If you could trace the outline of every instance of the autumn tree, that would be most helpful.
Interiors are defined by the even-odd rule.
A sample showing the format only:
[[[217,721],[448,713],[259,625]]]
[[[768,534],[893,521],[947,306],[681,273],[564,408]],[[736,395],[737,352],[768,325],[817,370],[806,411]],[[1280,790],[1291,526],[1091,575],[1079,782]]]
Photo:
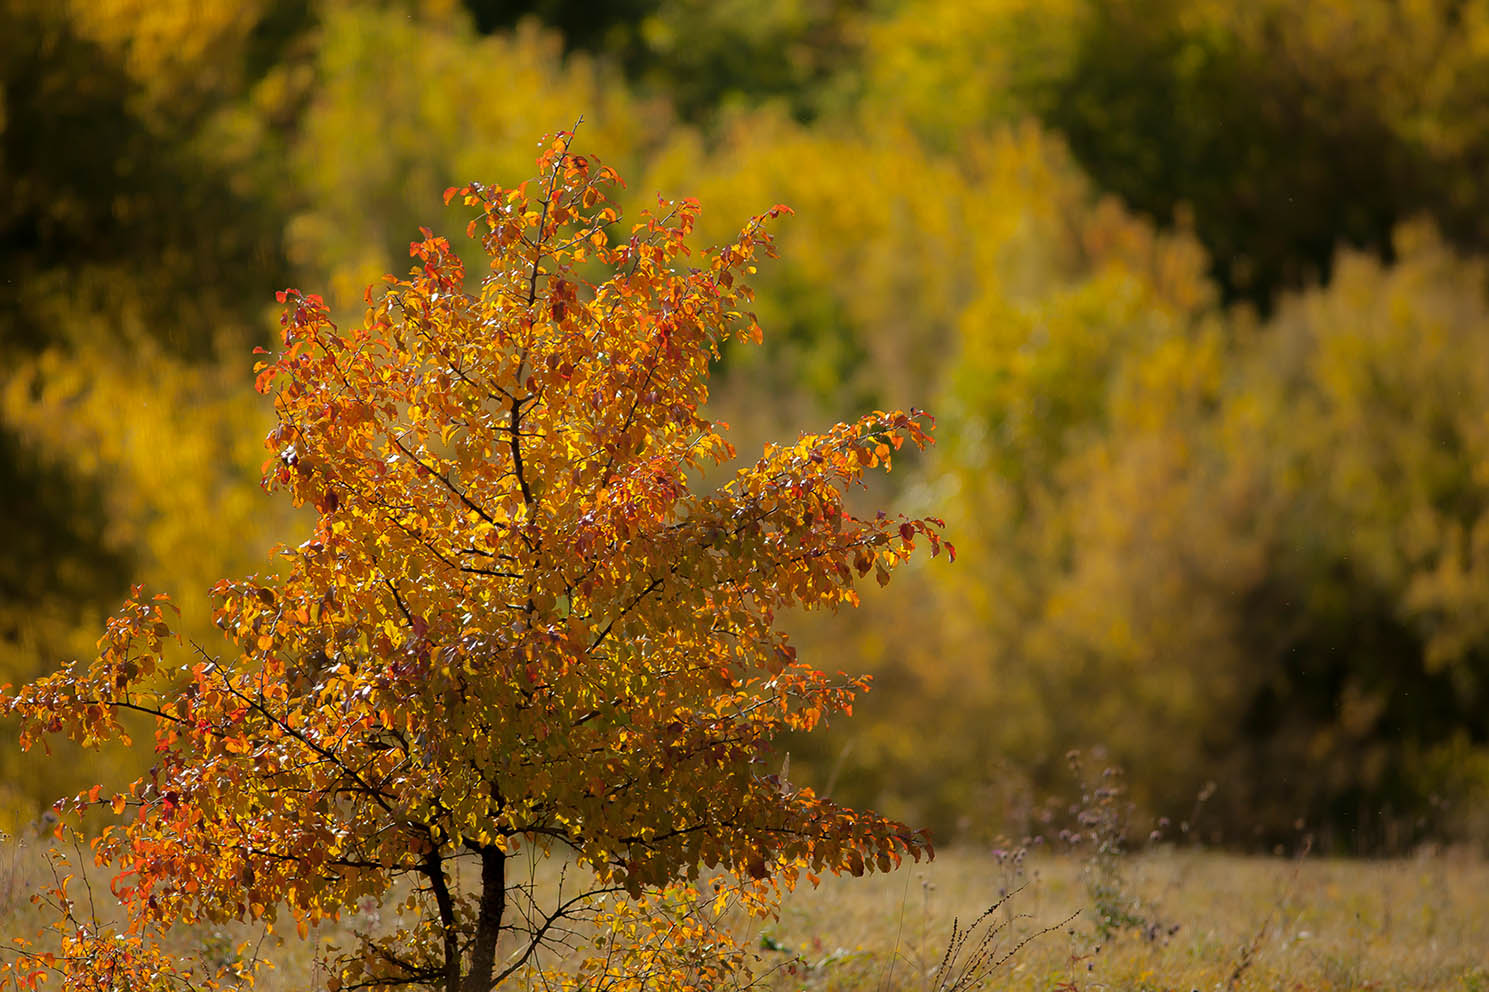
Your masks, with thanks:
[[[63,809],[109,808],[121,819],[93,842],[130,922],[118,932],[63,923],[64,946],[26,949],[9,967],[21,981],[55,969],[75,988],[95,987],[104,964],[147,988],[188,967],[163,960],[148,935],[197,921],[294,919],[303,930],[366,902],[404,901],[390,931],[367,933],[329,961],[330,989],[420,987],[476,992],[543,969],[552,945],[595,939],[562,981],[576,987],[710,983],[744,963],[709,927],[714,908],[732,900],[766,914],[780,888],[825,872],[884,870],[931,850],[925,836],[888,819],[839,807],[777,774],[771,740],[848,712],[865,679],[825,673],[798,659],[776,613],[856,604],[855,583],[872,573],[881,585],[920,541],[940,552],[939,520],[850,513],[843,494],[903,445],[929,442],[924,415],[883,412],[775,447],[732,473],[724,426],[705,417],[710,363],[727,338],[761,339],[745,281],[773,245],[765,224],[785,207],[753,220],[728,247],[690,254],[696,201],[669,202],[623,229],[608,196],[619,179],[560,135],[539,157],[539,178],[511,189],[476,184],[446,193],[477,212],[469,227],[490,265],[470,281],[447,239],[428,234],[410,247],[417,267],[374,295],[360,325],[338,328],[319,296],[284,293],[283,349],[260,367],[258,386],[277,410],[263,483],[319,513],[308,540],[282,552],[281,577],[218,583],[214,617],[230,643],[225,652],[178,644],[170,601],[138,589],[105,631],[97,654],[8,697],[28,747],[58,734],[90,746],[118,741],[130,713],[154,719],[155,766],[115,796],[95,788]],[[544,903],[545,890],[512,867],[518,854],[562,857],[590,882]],[[64,919],[78,910],[58,889]],[[692,885],[708,872],[703,902]]]

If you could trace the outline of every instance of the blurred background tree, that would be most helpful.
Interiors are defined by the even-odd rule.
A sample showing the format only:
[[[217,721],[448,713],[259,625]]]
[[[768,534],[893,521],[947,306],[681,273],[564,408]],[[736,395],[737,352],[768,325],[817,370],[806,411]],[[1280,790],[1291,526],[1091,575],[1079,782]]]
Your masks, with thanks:
[[[1424,837],[1489,838],[1489,353],[1483,175],[1489,160],[1489,0],[1202,0],[768,0],[762,3],[638,0],[600,6],[552,0],[0,0],[0,321],[0,490],[14,535],[0,568],[0,679],[15,681],[89,648],[131,575],[192,601],[216,575],[265,569],[263,550],[294,531],[254,489],[267,408],[250,392],[250,348],[265,338],[274,288],[321,288],[351,318],[377,275],[403,269],[419,224],[458,233],[467,218],[437,204],[446,185],[526,177],[540,135],[585,118],[580,143],[634,178],[629,212],[663,194],[701,196],[700,243],[726,238],[728,219],[786,201],[798,211],[779,236],[791,264],[762,272],[758,310],[771,347],[724,357],[719,396],[742,451],[760,438],[881,407],[919,405],[940,414],[940,444],[881,496],[946,511],[960,561],[915,576],[869,615],[802,627],[803,641],[879,678],[855,720],[792,754],[797,776],[952,836],[1031,828],[1043,798],[1066,787],[1065,750],[1101,744],[1126,766],[1134,797],[1153,815],[1187,816],[1209,780],[1219,783],[1200,834],[1247,847],[1293,837],[1299,819],[1337,850],[1396,850]],[[3,817],[24,822],[49,797],[101,773],[80,760],[25,765],[0,748]]]
[[[1481,265],[1456,258],[1427,227],[1400,230],[1393,267],[1355,253],[1340,258],[1330,287],[1283,299],[1272,322],[1254,327],[1160,287],[1159,271],[1199,273],[1193,250],[1161,239],[1146,273],[1133,246],[1123,246],[1103,275],[1053,298],[972,317],[942,407],[951,441],[936,452],[926,482],[953,530],[974,531],[957,570],[936,578],[941,628],[909,641],[908,669],[878,732],[912,718],[908,700],[940,693],[943,714],[964,713],[968,722],[950,739],[982,739],[980,751],[947,744],[924,768],[921,793],[1006,762],[1046,789],[1061,777],[1065,748],[1100,744],[1134,773],[1134,792],[1146,808],[1182,815],[1210,780],[1219,781],[1208,825],[1225,841],[1274,845],[1296,835],[1301,820],[1335,850],[1397,849],[1447,825],[1439,802],[1482,786],[1485,698],[1484,560],[1489,314],[1484,309]],[[964,791],[945,785],[939,820],[968,807]],[[880,770],[888,779],[900,773],[900,756]]]
[[[1489,4],[1478,0],[1342,0],[1301,4],[1278,0],[1062,0],[1046,4],[1021,0],[912,0],[875,26],[866,55],[873,103],[905,105],[927,138],[953,149],[970,121],[1033,115],[1064,136],[1092,180],[1163,225],[1187,216],[1212,257],[1212,271],[1228,300],[1243,299],[1267,309],[1278,291],[1324,281],[1341,242],[1389,257],[1394,227],[1420,214],[1430,215],[1453,244],[1477,252],[1489,245],[1482,172],[1489,160]]]
[[[868,13],[875,7],[874,0],[627,0],[599,5],[579,0],[463,0],[482,33],[514,29],[525,21],[536,21],[555,29],[569,52],[580,51],[606,59],[623,71],[633,87],[667,98],[686,122],[704,125],[723,111],[766,102],[781,103],[799,120],[809,121],[844,105],[861,56]]]
[[[236,107],[271,76],[310,30],[299,2],[157,4],[125,0],[69,3],[5,0],[0,10],[0,180],[7,193],[0,217],[0,485],[11,535],[0,576],[0,679],[25,680],[90,647],[132,576],[143,575],[202,594],[218,560],[257,564],[267,540],[252,550],[260,518],[237,505],[251,492],[258,452],[243,446],[265,419],[244,394],[248,349],[265,338],[265,289],[289,278],[281,243],[285,224],[272,150],[222,140]],[[21,771],[14,748],[0,750],[0,769],[15,800],[5,819],[23,818],[61,790],[94,775],[82,762],[63,760]]]

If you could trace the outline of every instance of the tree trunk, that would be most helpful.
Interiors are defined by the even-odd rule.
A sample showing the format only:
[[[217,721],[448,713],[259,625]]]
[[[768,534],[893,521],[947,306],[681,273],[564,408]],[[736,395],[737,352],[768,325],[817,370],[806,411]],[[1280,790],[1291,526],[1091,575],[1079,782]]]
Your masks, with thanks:
[[[444,940],[444,992],[461,992],[460,981],[460,955],[457,924],[453,900],[443,868],[443,861],[436,848],[431,850],[424,863],[423,872],[429,880],[430,886],[437,903]]]
[[[506,854],[494,845],[485,845],[480,849],[481,861],[481,897],[469,971],[465,977],[461,992],[491,992],[497,946],[505,907],[505,868]]]

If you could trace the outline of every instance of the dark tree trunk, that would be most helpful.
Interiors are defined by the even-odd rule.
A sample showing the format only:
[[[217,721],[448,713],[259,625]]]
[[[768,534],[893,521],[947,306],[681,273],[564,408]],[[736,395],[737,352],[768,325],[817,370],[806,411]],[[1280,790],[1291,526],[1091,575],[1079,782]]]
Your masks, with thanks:
[[[505,907],[505,868],[506,854],[493,844],[480,847],[481,865],[481,897],[469,971],[465,978],[461,992],[491,992],[497,946]]]
[[[423,871],[428,879],[438,908],[444,940],[444,992],[461,992],[461,985],[459,937],[453,899],[449,890],[441,858],[436,849],[430,852],[426,859]]]

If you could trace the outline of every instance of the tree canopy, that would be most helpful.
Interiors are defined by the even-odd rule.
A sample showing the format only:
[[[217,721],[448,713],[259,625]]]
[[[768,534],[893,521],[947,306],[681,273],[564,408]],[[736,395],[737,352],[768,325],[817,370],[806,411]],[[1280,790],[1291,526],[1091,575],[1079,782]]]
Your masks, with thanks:
[[[11,964],[20,983],[54,968],[75,983],[113,969],[111,980],[151,988],[192,973],[161,961],[149,935],[179,922],[290,916],[303,928],[372,900],[408,897],[399,924],[340,951],[330,968],[329,989],[419,987],[475,992],[543,969],[543,948],[572,940],[574,922],[598,928],[596,952],[563,981],[607,987],[680,983],[744,966],[724,951],[696,956],[709,914],[690,885],[709,873],[708,901],[769,913],[776,888],[824,873],[883,871],[930,852],[928,837],[892,820],[840,807],[777,773],[772,740],[848,712],[865,679],[824,672],[798,657],[776,614],[856,604],[859,580],[885,582],[918,544],[951,554],[936,519],[851,513],[843,494],[902,447],[930,441],[924,414],[882,412],[768,449],[755,463],[726,472],[735,451],[705,411],[711,362],[728,339],[760,340],[747,280],[772,249],[768,211],[725,247],[694,254],[687,245],[699,204],[667,201],[625,229],[608,197],[618,177],[561,135],[540,156],[538,178],[513,188],[472,184],[446,193],[477,213],[468,228],[489,262],[471,277],[447,240],[425,232],[409,277],[372,292],[362,322],[341,329],[320,297],[283,292],[282,349],[260,367],[257,388],[275,399],[264,485],[317,510],[310,538],[281,552],[280,575],[219,582],[213,616],[230,648],[176,645],[170,600],[138,588],[102,636],[99,653],[8,696],[27,747],[59,734],[87,747],[125,739],[131,713],[154,719],[155,766],[124,790],[81,794],[70,809],[108,808],[123,818],[94,843],[130,918],[128,930],[75,926],[77,909],[60,890],[62,948],[25,952]],[[570,858],[591,881],[552,898],[509,865],[521,849]],[[637,911],[619,897],[693,907],[694,925],[664,928],[660,945],[624,939]],[[480,883],[462,890],[453,880],[458,864],[471,863]],[[608,938],[631,948],[619,957],[604,950]]]

